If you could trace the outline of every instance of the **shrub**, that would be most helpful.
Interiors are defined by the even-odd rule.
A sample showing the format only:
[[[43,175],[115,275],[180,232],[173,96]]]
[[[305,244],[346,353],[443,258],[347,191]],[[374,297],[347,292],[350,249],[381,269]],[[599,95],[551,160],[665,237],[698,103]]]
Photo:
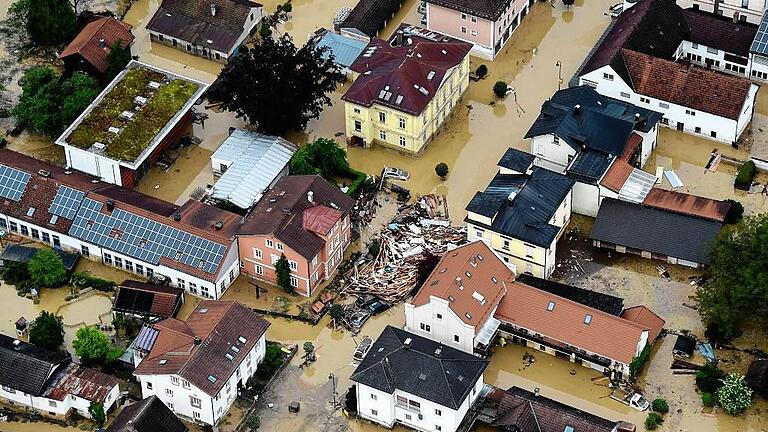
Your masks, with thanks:
[[[347,191],[347,195],[355,197],[360,190],[361,190],[363,185],[368,181],[374,181],[369,179],[367,174],[363,172],[349,169],[349,172],[354,174],[355,178],[349,187]]]
[[[697,372],[695,378],[697,387],[703,392],[708,393],[715,393],[722,385],[722,381],[725,377],[725,373],[712,363],[707,363]]]
[[[31,282],[39,286],[48,287],[56,287],[60,286],[66,281],[67,273],[61,258],[53,249],[46,248],[38,250],[35,254],[29,261],[27,265]]]
[[[291,284],[290,267],[289,263],[287,259],[283,253],[280,258],[275,265],[275,269],[277,280],[277,285],[281,287],[285,291],[288,293],[293,293],[294,289]]]
[[[100,291],[109,292],[114,291],[116,285],[115,282],[95,277],[83,272],[73,273],[70,279],[70,284],[80,289],[87,288],[92,288]]]
[[[724,222],[727,224],[731,224],[735,223],[739,221],[743,218],[744,209],[743,205],[739,202],[731,199],[724,200],[732,205],[731,206],[727,214],[726,214]]]
[[[334,304],[330,307],[329,312],[329,314],[332,319],[337,320],[341,318],[344,314],[344,310],[342,306],[339,304]]]
[[[12,285],[20,285],[29,280],[29,273],[27,263],[13,262],[10,261],[6,263],[2,273],[2,278],[5,283]]]
[[[657,428],[663,421],[661,415],[655,412],[650,412],[647,416],[645,423],[645,427],[649,430],[653,430]]]
[[[348,413],[352,414],[357,413],[357,401],[356,388],[353,384],[348,390],[345,396],[345,409]]]
[[[435,166],[435,171],[438,176],[442,179],[445,180],[449,172],[449,168],[447,164],[443,162],[439,163]]]
[[[666,400],[662,398],[658,398],[654,400],[653,399],[652,406],[653,411],[663,414],[665,414],[669,412],[669,408],[668,404]]]
[[[725,379],[722,386],[718,389],[716,393],[720,406],[728,413],[732,415],[739,415],[752,404],[752,391],[747,385],[744,376],[736,373],[731,373]]]
[[[257,369],[255,376],[256,379],[265,382],[271,378],[280,367],[285,359],[285,355],[281,349],[281,347],[278,343],[272,342],[267,342],[265,355],[264,359]]]
[[[379,240],[374,238],[368,248],[368,252],[371,256],[375,257],[379,255],[381,246]]]
[[[248,428],[252,431],[255,431],[259,429],[261,425],[261,421],[259,416],[254,413],[251,413],[247,418],[245,423]]]
[[[480,78],[484,78],[488,73],[488,69],[486,65],[482,64],[477,68],[476,73],[476,75]]]
[[[736,177],[734,186],[739,189],[746,190],[750,188],[752,181],[756,173],[756,168],[755,163],[751,160],[749,160],[740,167]]]
[[[283,11],[287,13],[290,13],[292,10],[292,5],[289,1],[288,3],[284,4],[282,8]]]
[[[642,369],[649,359],[651,352],[651,346],[647,344],[646,345],[639,355],[633,358],[633,359],[629,366],[630,372],[630,377],[636,377],[642,370]]]
[[[705,392],[701,394],[701,399],[704,406],[709,407],[713,407],[715,404],[716,400],[715,396],[711,393],[707,392]]]
[[[504,81],[498,81],[494,84],[493,89],[493,91],[496,96],[500,98],[505,96],[507,92],[508,86],[508,84]]]

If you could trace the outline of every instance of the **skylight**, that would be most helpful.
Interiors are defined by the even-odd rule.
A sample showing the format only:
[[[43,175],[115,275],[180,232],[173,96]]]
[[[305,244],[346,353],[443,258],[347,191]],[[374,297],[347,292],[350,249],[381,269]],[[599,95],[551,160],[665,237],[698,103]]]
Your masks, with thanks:
[[[245,337],[241,336],[239,336],[238,339],[239,342],[244,344],[245,342],[246,344],[247,340]]]
[[[234,346],[231,346],[230,348],[233,352],[238,353],[240,352],[240,349],[236,346],[232,345]]]
[[[592,315],[588,314],[586,314],[584,319],[584,323],[588,325],[591,323],[592,319]]]
[[[231,361],[235,358],[229,353],[225,353],[225,358],[229,361]]]
[[[162,359],[157,362],[161,365],[165,365],[168,361],[167,359]]]
[[[552,301],[551,300],[548,304],[547,309],[549,311],[553,311],[555,307],[555,303]]]
[[[216,377],[212,375],[208,375],[207,379],[212,383],[216,383],[217,379]]]

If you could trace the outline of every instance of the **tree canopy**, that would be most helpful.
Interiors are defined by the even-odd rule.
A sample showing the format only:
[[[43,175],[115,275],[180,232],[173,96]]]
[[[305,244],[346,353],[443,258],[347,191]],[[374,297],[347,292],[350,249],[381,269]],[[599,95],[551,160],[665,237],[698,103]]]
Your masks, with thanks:
[[[39,347],[54,351],[58,350],[64,341],[64,336],[63,317],[55,315],[43,310],[30,327],[29,332],[29,342]]]
[[[111,80],[121,72],[130,61],[131,59],[130,45],[123,46],[123,40],[118,39],[111,47],[106,59],[108,64],[108,68],[106,74],[107,78]]]
[[[768,306],[768,250],[765,246],[768,242],[768,213],[747,218],[732,227],[726,227],[714,243],[711,253],[709,266],[706,271],[703,285],[697,289],[696,298],[701,315],[707,324],[716,327],[721,337],[729,338],[738,334],[740,324],[743,319],[756,316],[765,316]]]
[[[107,336],[96,326],[86,326],[78,329],[73,345],[76,354],[82,361],[86,365],[108,365],[113,363],[119,358],[122,353],[122,349],[113,346]]]
[[[29,261],[27,266],[30,276],[30,281],[37,286],[48,287],[57,287],[62,285],[67,279],[67,272],[60,256],[52,249],[47,248],[39,249]]]
[[[289,293],[293,293],[295,288],[291,285],[290,266],[287,259],[283,253],[281,256],[275,264],[275,269],[277,280],[277,285],[282,288]]]
[[[310,175],[317,174],[331,181],[339,177],[346,177],[354,174],[351,169],[347,159],[347,154],[334,140],[325,138],[318,138],[313,142],[302,146],[292,157],[290,163],[290,173],[293,175]]]
[[[103,427],[106,421],[106,415],[103,404],[98,402],[91,402],[89,406],[88,411],[90,415],[92,420],[96,423],[99,428]]]
[[[26,33],[34,42],[43,45],[54,45],[68,41],[76,28],[76,13],[68,0],[18,0],[8,8],[9,26],[15,30]]]
[[[288,131],[304,129],[310,119],[318,117],[325,106],[331,106],[331,100],[328,94],[336,89],[338,83],[343,77],[331,58],[323,58],[324,49],[311,42],[299,48],[295,46],[290,36],[285,35],[278,38],[264,37],[251,48],[242,47],[240,53],[228,62],[210,92],[211,98],[222,102],[225,109],[235,112],[263,132],[278,135]]]
[[[718,389],[716,394],[719,403],[726,412],[732,415],[739,415],[752,404],[752,398],[753,392],[748,386],[743,375],[735,373],[730,373],[723,381],[723,385]]]

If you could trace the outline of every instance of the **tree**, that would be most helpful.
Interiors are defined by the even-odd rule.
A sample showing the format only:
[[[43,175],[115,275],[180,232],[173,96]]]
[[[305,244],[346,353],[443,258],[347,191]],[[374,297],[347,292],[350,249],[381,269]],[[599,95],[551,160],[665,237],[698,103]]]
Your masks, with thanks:
[[[305,341],[303,345],[303,349],[305,353],[305,356],[310,356],[314,353],[315,349],[314,344],[310,341]]]
[[[338,321],[344,314],[344,310],[342,306],[339,304],[334,303],[330,308],[329,310],[329,314],[331,318]]]
[[[29,342],[39,347],[53,351],[58,350],[64,341],[64,334],[63,317],[55,315],[46,311],[42,311],[35,321],[31,325],[29,331]]]
[[[78,329],[73,345],[75,352],[85,365],[109,365],[113,363],[119,358],[122,353],[122,349],[113,346],[107,336],[96,326],[86,326]]]
[[[30,5],[30,0],[18,0],[9,6],[7,14],[7,25],[15,31],[26,34],[27,30],[28,17],[28,13]]]
[[[62,285],[67,279],[67,271],[60,256],[52,249],[45,248],[38,250],[28,263],[28,268],[30,276],[30,281],[37,286],[48,287],[57,287]]]
[[[4,265],[1,279],[7,284],[23,287],[27,283],[29,282],[29,272],[27,263],[8,261]]]
[[[486,65],[482,64],[476,69],[476,75],[481,79],[488,75],[488,69]]]
[[[724,222],[727,224],[731,224],[739,222],[743,217],[744,209],[743,205],[739,202],[735,200],[731,199],[724,200],[732,205],[731,206],[725,217]]]
[[[443,162],[439,163],[435,166],[435,171],[438,176],[443,180],[446,178],[449,172],[449,168],[447,164]]]
[[[666,400],[662,398],[658,398],[654,400],[653,399],[652,406],[653,411],[663,414],[665,414],[669,412],[669,408],[668,404]]]
[[[720,406],[728,413],[732,415],[739,415],[752,404],[752,391],[746,383],[744,376],[736,373],[731,373],[725,379],[722,386],[717,391],[717,396]]]
[[[90,415],[92,420],[97,424],[98,428],[102,428],[104,425],[106,420],[106,416],[103,404],[98,402],[91,402],[88,411]]]
[[[345,396],[345,410],[349,413],[357,413],[357,395],[356,388],[353,384],[348,390]]]
[[[29,37],[35,42],[42,45],[55,45],[67,41],[75,30],[76,26],[76,15],[70,3],[66,0],[28,0],[28,8],[26,14],[26,27]]]
[[[292,157],[290,163],[290,173],[294,175],[311,175],[318,174],[330,181],[340,177],[347,177],[353,174],[348,162],[346,153],[338,144],[335,140],[324,138],[318,138],[313,142],[302,146]]]
[[[711,393],[705,392],[701,394],[702,404],[707,407],[712,407],[714,406],[716,401],[715,396]]]
[[[121,72],[130,61],[131,59],[130,45],[128,43],[124,46],[122,40],[118,39],[112,46],[109,53],[106,58],[108,65],[106,73],[107,78],[111,80]]]
[[[493,91],[496,96],[500,98],[505,96],[507,92],[508,86],[508,84],[504,81],[499,80],[495,83],[493,87]]]
[[[100,91],[99,83],[92,77],[82,72],[75,72],[72,76],[63,82],[61,86],[61,95],[63,99],[61,109],[61,113],[62,127],[71,124],[90,104],[98,95]]]
[[[702,392],[707,393],[714,394],[722,384],[722,381],[725,377],[725,373],[714,364],[707,362],[700,370],[696,372],[695,379],[696,385]]]
[[[251,431],[255,431],[259,429],[261,425],[261,421],[260,417],[256,414],[252,413],[247,416],[245,424]]]
[[[655,412],[650,412],[647,416],[645,423],[645,427],[649,430],[653,430],[657,428],[663,421],[661,415]]]
[[[768,214],[764,213],[743,220],[737,224],[724,229],[714,243],[710,255],[710,263],[705,272],[705,282],[697,289],[696,298],[700,313],[707,324],[714,324],[722,337],[727,338],[735,336],[743,319],[759,315],[768,309],[768,274],[765,270],[768,266],[768,250],[765,246],[768,242]]]
[[[288,131],[304,129],[310,119],[317,118],[325,106],[331,106],[331,100],[327,93],[333,92],[344,76],[338,69],[332,58],[323,58],[324,50],[311,41],[300,48],[295,47],[290,36],[284,35],[278,38],[265,37],[249,48],[243,47],[240,54],[231,59],[220,75],[211,94],[213,98],[222,102],[224,108],[233,111],[264,132],[278,135]]]
[[[275,265],[275,270],[277,278],[277,282],[278,286],[285,290],[286,292],[290,293],[294,293],[294,288],[291,284],[290,267],[289,263],[287,259],[283,253],[280,258]]]

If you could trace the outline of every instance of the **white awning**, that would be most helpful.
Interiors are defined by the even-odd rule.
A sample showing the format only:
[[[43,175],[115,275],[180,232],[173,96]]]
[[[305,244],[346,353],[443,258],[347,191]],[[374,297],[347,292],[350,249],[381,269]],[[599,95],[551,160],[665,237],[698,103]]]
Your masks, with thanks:
[[[499,320],[491,316],[486,321],[480,329],[475,339],[477,345],[488,345],[491,341],[501,323]]]

